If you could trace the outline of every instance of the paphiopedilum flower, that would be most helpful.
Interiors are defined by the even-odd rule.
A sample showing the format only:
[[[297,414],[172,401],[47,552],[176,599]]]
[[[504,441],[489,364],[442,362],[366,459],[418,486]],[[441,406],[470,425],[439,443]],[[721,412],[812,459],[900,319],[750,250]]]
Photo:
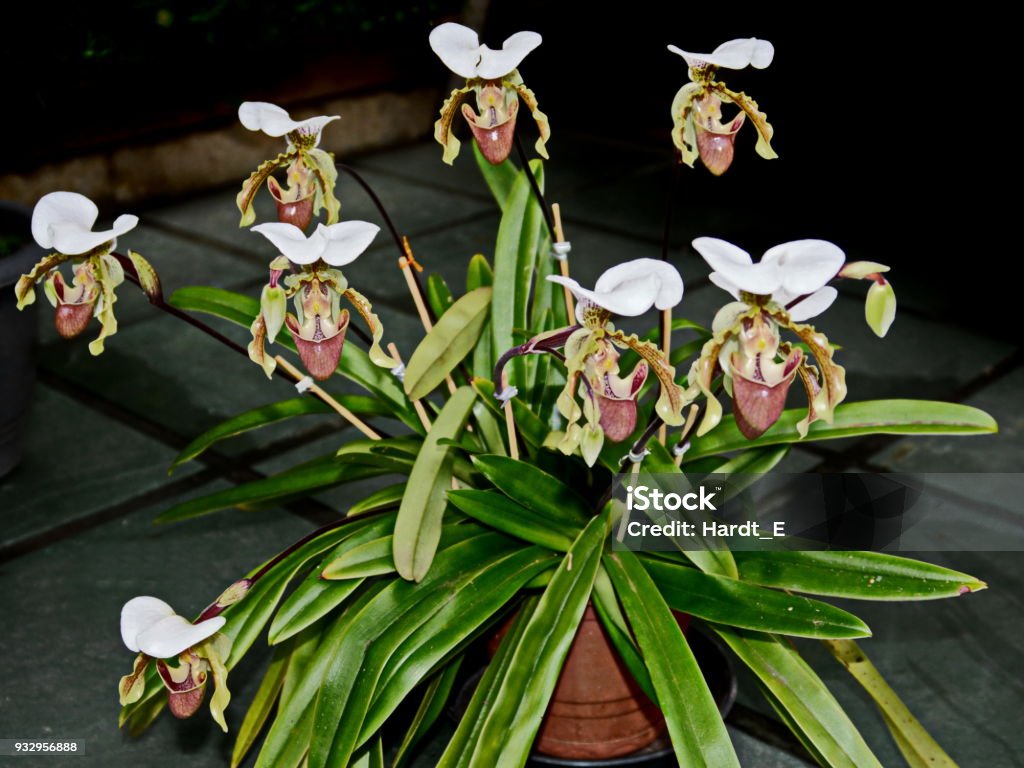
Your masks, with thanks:
[[[123,641],[130,651],[137,653],[132,673],[123,677],[119,685],[120,703],[124,706],[140,700],[145,688],[144,672],[154,661],[158,675],[168,692],[168,707],[176,717],[186,718],[194,714],[202,704],[208,678],[212,673],[215,689],[210,701],[210,713],[223,730],[228,731],[223,712],[231,700],[227,685],[227,662],[231,648],[231,640],[219,632],[226,622],[224,617],[217,615],[207,618],[209,609],[194,623],[177,614],[170,605],[154,597],[140,596],[129,600],[122,609],[120,626]],[[177,660],[173,666],[168,661]]]
[[[19,310],[35,301],[35,284],[43,280],[45,295],[56,309],[55,324],[61,336],[71,338],[83,333],[93,316],[101,323],[100,335],[89,344],[90,353],[97,355],[103,351],[105,338],[117,332],[117,322],[114,312],[115,290],[124,280],[124,272],[120,262],[112,254],[118,238],[138,226],[138,217],[128,214],[119,215],[109,230],[93,231],[99,208],[88,198],[75,192],[59,191],[42,196],[34,208],[31,224],[32,235],[40,247],[54,251],[37,263],[29,273],[22,275],[15,287]],[[153,268],[139,254],[129,251],[128,256],[138,272],[143,289],[148,292],[159,289],[159,281]],[[72,264],[73,280],[69,286],[59,269],[66,261]]]
[[[500,49],[494,50],[480,43],[476,31],[450,21],[434,28],[429,37],[431,48],[451,71],[466,79],[466,85],[453,91],[440,110],[440,117],[435,124],[435,139],[444,147],[443,162],[452,165],[459,152],[460,142],[451,128],[456,115],[461,110],[484,157],[492,164],[499,164],[507,158],[511,150],[520,97],[530,110],[540,133],[535,146],[539,155],[547,159],[545,144],[550,135],[550,127],[546,115],[540,111],[535,94],[525,86],[517,68],[528,53],[541,44],[542,37],[534,32],[519,32],[506,39]],[[475,93],[477,110],[462,102]]]
[[[235,201],[242,215],[240,226],[248,226],[256,220],[252,200],[265,182],[277,204],[279,220],[305,229],[322,208],[327,210],[327,224],[337,223],[340,205],[334,193],[337,175],[333,154],[318,147],[324,127],[340,116],[319,116],[300,121],[292,120],[287,111],[276,105],[264,102],[245,102],[239,107],[238,114],[242,125],[252,131],[259,131],[269,136],[286,138],[287,146],[285,151],[260,165],[243,184]],[[278,169],[287,166],[288,188],[282,188],[272,174]]]
[[[842,249],[824,240],[799,240],[771,247],[756,264],[747,252],[725,241],[706,237],[694,240],[692,244],[712,268],[711,281],[737,299],[719,310],[712,325],[713,334],[689,373],[692,397],[699,391],[707,397],[706,411],[697,434],[704,434],[720,422],[723,410],[712,389],[712,380],[721,371],[726,390],[732,395],[737,426],[750,440],[758,436],[779,420],[791,383],[799,375],[809,400],[808,416],[796,426],[804,437],[811,423],[819,419],[831,423],[835,407],[846,397],[845,370],[833,361],[833,350],[826,337],[812,326],[801,322],[821,314],[835,301],[838,291],[827,283],[838,277],[866,277],[884,281],[879,273],[889,270],[884,265],[864,262],[846,264]],[[808,360],[804,350],[782,340],[780,332],[788,329],[802,341],[814,362]],[[889,326],[873,324],[874,331],[882,336]]]
[[[675,383],[675,371],[659,347],[615,328],[611,321],[613,315],[638,316],[652,308],[669,309],[680,302],[683,294],[683,280],[674,266],[658,260],[643,258],[617,265],[602,274],[592,290],[585,288],[571,278],[551,275],[547,279],[567,286],[576,297],[576,325],[540,335],[503,355],[495,372],[495,382],[502,400],[515,395],[515,387],[506,387],[502,380],[505,363],[516,355],[554,353],[563,348],[568,381],[557,401],[559,412],[566,418],[567,426],[558,448],[568,454],[579,449],[588,465],[595,464],[605,439],[620,443],[633,433],[637,419],[637,396],[651,371],[661,385],[655,411],[669,426],[683,423],[682,411],[686,402],[683,389]],[[626,377],[619,376],[619,350],[629,348],[642,358]],[[578,393],[583,403],[582,409],[576,399]],[[581,427],[578,423],[582,417],[587,422]]]
[[[670,44],[668,49],[686,60],[691,81],[682,87],[675,96],[671,109],[674,126],[672,134],[675,145],[681,153],[681,161],[692,167],[697,157],[714,175],[722,175],[733,161],[735,136],[748,117],[758,133],[756,152],[767,160],[778,157],[771,146],[773,129],[755,101],[741,92],[734,92],[716,78],[719,69],[767,68],[774,57],[774,48],[770,42],[753,38],[728,41],[709,54],[690,53]],[[729,121],[723,123],[721,109],[723,103],[736,105],[740,111]]]
[[[266,340],[273,342],[283,326],[291,333],[306,370],[316,379],[324,380],[335,372],[340,358],[349,321],[349,311],[340,307],[341,297],[349,301],[368,325],[373,339],[368,354],[375,364],[390,368],[398,364],[380,348],[383,327],[367,299],[349,285],[339,267],[349,264],[365,251],[380,230],[376,225],[361,221],[349,221],[330,225],[318,224],[317,229],[308,237],[296,226],[286,223],[265,223],[252,228],[278,248],[280,255],[270,263],[270,278],[262,293],[260,313],[251,326],[253,339],[248,348],[250,358],[271,375],[277,363],[265,351]],[[295,315],[287,312],[288,298],[294,299]],[[300,270],[289,272],[293,266]]]

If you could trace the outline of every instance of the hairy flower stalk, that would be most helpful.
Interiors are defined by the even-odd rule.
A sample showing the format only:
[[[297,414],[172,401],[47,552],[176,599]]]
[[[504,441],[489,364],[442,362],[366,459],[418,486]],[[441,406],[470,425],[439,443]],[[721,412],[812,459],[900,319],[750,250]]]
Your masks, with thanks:
[[[805,389],[809,403],[807,416],[796,425],[802,438],[814,421],[821,419],[831,424],[835,407],[846,397],[845,370],[834,361],[832,347],[825,335],[803,321],[822,313],[837,299],[838,291],[827,284],[836,277],[877,275],[888,267],[860,262],[844,265],[846,255],[834,244],[820,240],[793,241],[773,247],[755,264],[748,253],[727,242],[713,238],[697,238],[692,244],[714,270],[709,279],[738,299],[720,308],[712,324],[713,335],[691,367],[689,397],[706,396],[705,414],[696,433],[703,436],[720,422],[724,411],[712,387],[713,380],[721,373],[726,391],[732,396],[737,427],[749,440],[758,437],[780,418],[791,384],[799,377]],[[871,324],[880,336],[887,331],[895,310],[894,301],[880,312],[888,322]],[[782,340],[781,331],[789,330],[802,342],[803,348]]]
[[[468,124],[475,140],[485,158],[492,164],[501,163],[507,158],[512,148],[520,100],[529,108],[540,134],[535,147],[541,157],[548,158],[545,145],[551,133],[547,116],[540,111],[535,95],[524,83],[517,68],[525,57],[543,41],[536,32],[519,32],[506,39],[500,49],[494,50],[480,43],[476,32],[464,26],[450,22],[439,25],[430,34],[430,46],[451,71],[467,80],[465,86],[454,90],[441,108],[440,117],[435,124],[435,138],[444,148],[443,161],[451,165],[459,153],[461,143],[452,130],[455,118],[460,112]],[[467,103],[462,103],[472,95],[476,98],[476,111]]]
[[[264,102],[244,102],[238,109],[239,120],[248,130],[261,132],[269,136],[286,138],[287,143],[285,151],[262,163],[243,184],[235,202],[241,214],[240,227],[250,226],[255,220],[254,197],[261,187],[266,184],[277,206],[279,220],[305,230],[320,210],[325,209],[327,213],[327,224],[338,222],[340,203],[333,192],[338,177],[333,154],[318,147],[324,127],[340,116],[319,116],[300,121],[292,120],[287,111],[276,105]],[[286,168],[287,187],[282,187],[272,174],[280,168]]]
[[[687,63],[690,81],[679,90],[672,103],[671,110],[674,125],[672,133],[673,141],[681,154],[680,161],[691,167],[698,158],[713,175],[722,175],[733,162],[735,137],[748,118],[758,132],[757,153],[768,160],[778,157],[771,146],[773,129],[755,101],[741,92],[735,92],[716,79],[719,69],[742,69],[749,66],[760,69],[768,67],[774,57],[774,47],[767,41],[750,38],[733,40],[721,45],[711,54],[690,53],[672,45],[667,46],[670,51],[684,58]],[[733,104],[740,110],[733,118],[723,122],[722,104]]]
[[[108,231],[92,231],[98,216],[98,207],[85,196],[74,192],[59,191],[47,194],[38,201],[33,212],[31,228],[34,239],[40,247],[54,250],[19,279],[15,287],[18,310],[34,302],[36,284],[42,281],[45,295],[55,309],[55,323],[58,333],[65,338],[72,338],[84,332],[93,316],[101,323],[100,335],[88,345],[92,355],[103,353],[105,339],[117,332],[117,321],[114,312],[115,290],[124,280],[124,271],[120,262],[112,253],[118,238],[137,227],[138,217],[128,214],[119,216]],[[145,291],[159,290],[159,280],[153,267],[139,254],[129,250],[128,255]],[[73,277],[70,286],[58,268],[65,263],[71,263]]]
[[[269,378],[277,363],[265,350],[266,343],[274,341],[283,327],[291,334],[306,370],[316,380],[326,380],[336,371],[349,323],[349,311],[340,307],[340,299],[345,298],[363,318],[371,333],[370,358],[377,365],[391,369],[397,364],[380,346],[383,327],[365,296],[350,287],[342,272],[337,268],[351,263],[368,247],[380,229],[369,222],[351,221],[326,226],[321,223],[308,239],[297,226],[286,223],[265,223],[252,228],[277,247],[281,254],[269,264],[269,281],[262,291],[259,314],[251,325],[252,341],[248,347],[249,357],[263,368]],[[287,301],[293,299],[295,314],[287,312]]]
[[[682,424],[682,410],[686,403],[683,390],[675,381],[675,371],[658,347],[615,328],[611,321],[612,314],[637,317],[653,307],[664,309],[678,304],[683,295],[683,282],[675,267],[654,259],[638,259],[609,269],[598,280],[593,290],[587,289],[571,278],[553,274],[546,279],[567,286],[576,297],[576,325],[544,333],[502,355],[495,370],[494,379],[498,398],[505,401],[516,394],[515,387],[504,387],[504,368],[509,360],[518,355],[547,353],[557,356],[566,366],[567,382],[557,401],[557,408],[568,423],[556,446],[564,453],[571,454],[578,450],[588,465],[595,465],[605,441],[620,442],[628,438],[637,427],[637,400],[649,373],[653,372],[659,383],[659,394],[655,407],[656,415],[670,425]],[[627,376],[620,376],[619,349],[631,349],[642,358]]]

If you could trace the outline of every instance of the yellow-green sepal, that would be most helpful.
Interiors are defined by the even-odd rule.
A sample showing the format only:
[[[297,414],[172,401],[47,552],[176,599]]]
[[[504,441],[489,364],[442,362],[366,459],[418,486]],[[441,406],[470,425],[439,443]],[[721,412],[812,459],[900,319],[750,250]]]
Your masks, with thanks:
[[[897,307],[897,303],[894,290],[889,282],[883,279],[872,283],[868,291],[865,302],[865,316],[867,324],[877,336],[884,337],[894,321]]]
[[[225,733],[228,731],[224,713],[230,702],[231,696],[227,684],[228,671],[226,665],[226,661],[229,657],[232,643],[231,639],[221,633],[217,633],[202,643],[197,650],[200,657],[205,659],[210,666],[214,682],[215,689],[210,701],[210,711],[213,718]]]
[[[693,118],[692,104],[704,87],[702,83],[689,82],[678,91],[673,100],[671,110],[673,121],[672,139],[674,144],[681,154],[681,162],[692,168],[699,155]]]
[[[90,343],[88,348],[92,355],[97,356],[103,352],[105,339],[117,333],[118,325],[114,310],[114,304],[116,300],[115,288],[123,282],[124,278],[123,269],[118,261],[112,256],[107,253],[91,257],[94,269],[101,292],[97,302],[94,314],[101,324],[100,335]]]

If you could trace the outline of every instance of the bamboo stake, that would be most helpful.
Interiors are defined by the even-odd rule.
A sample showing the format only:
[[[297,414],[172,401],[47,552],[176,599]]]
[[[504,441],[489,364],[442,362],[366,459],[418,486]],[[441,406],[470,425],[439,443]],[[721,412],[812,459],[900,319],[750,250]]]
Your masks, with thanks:
[[[421,293],[420,288],[411,270],[422,271],[422,267],[416,261],[407,237],[403,237],[403,247],[407,255],[399,259],[398,263],[405,278],[409,290],[412,297],[422,324],[428,334],[433,328],[433,324],[424,299]],[[454,393],[457,389],[454,381],[449,374],[446,378],[446,383],[450,393]]]
[[[366,436],[375,440],[382,439],[380,435],[327,392],[318,385],[314,383],[307,388],[318,397],[349,423]],[[299,381],[307,376],[283,356],[277,355],[274,361]]]
[[[661,312],[661,330],[662,350],[667,364],[670,358],[671,342],[672,310],[666,309]],[[667,425],[662,425],[658,433],[658,441],[663,444],[667,444]]]
[[[516,460],[519,460],[519,450],[516,432],[516,427],[512,408],[511,397],[503,402],[503,404],[506,426],[508,434],[509,450],[510,457]],[[507,373],[503,373],[501,383],[503,391],[507,390],[508,384],[508,380]]]
[[[554,235],[556,239],[556,243],[566,243],[560,212],[560,205],[556,203],[551,206],[554,223]],[[570,323],[574,322],[575,315],[573,295],[568,287],[563,285],[563,291],[567,314],[567,318]],[[558,259],[560,272],[563,277],[569,278],[569,270],[568,259],[567,255],[563,258]]]
[[[425,408],[419,399],[413,399],[412,403],[423,426],[428,433],[432,426],[431,422]],[[400,365],[404,365],[403,361],[396,346],[393,342],[389,342],[387,346],[389,353]]]

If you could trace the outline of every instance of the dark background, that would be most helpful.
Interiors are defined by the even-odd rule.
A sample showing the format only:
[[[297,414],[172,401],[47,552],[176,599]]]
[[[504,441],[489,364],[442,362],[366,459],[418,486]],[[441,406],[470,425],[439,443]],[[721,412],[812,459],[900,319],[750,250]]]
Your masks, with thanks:
[[[894,285],[927,290],[934,312],[995,336],[1016,337],[1014,302],[1007,285],[1016,262],[1017,151],[1014,72],[997,61],[999,32],[1010,23],[985,5],[963,6],[956,14],[864,3],[801,5],[632,2],[616,4],[494,0],[482,38],[495,47],[514,30],[536,29],[545,39],[522,69],[554,126],[553,162],[567,129],[665,149],[666,167],[671,159],[669,104],[686,77],[685,62],[664,50],[667,43],[703,52],[732,37],[758,36],[774,42],[777,56],[769,69],[723,73],[727,84],[754,97],[773,125],[778,161],[766,162],[753,155],[754,131],[745,126],[738,139],[737,162],[723,178],[685,168],[677,204],[683,216],[726,208],[757,237],[742,244],[753,252],[786,239],[817,236],[832,239],[854,254],[895,264]],[[16,117],[3,121],[0,171],[20,170],[120,142],[146,142],[189,130],[233,122],[237,102],[286,92],[300,105],[306,92],[446,84],[446,71],[427,48],[426,35],[434,24],[459,14],[459,0],[406,3],[338,0],[165,2],[61,3],[23,3],[8,19],[3,55],[6,101]]]

